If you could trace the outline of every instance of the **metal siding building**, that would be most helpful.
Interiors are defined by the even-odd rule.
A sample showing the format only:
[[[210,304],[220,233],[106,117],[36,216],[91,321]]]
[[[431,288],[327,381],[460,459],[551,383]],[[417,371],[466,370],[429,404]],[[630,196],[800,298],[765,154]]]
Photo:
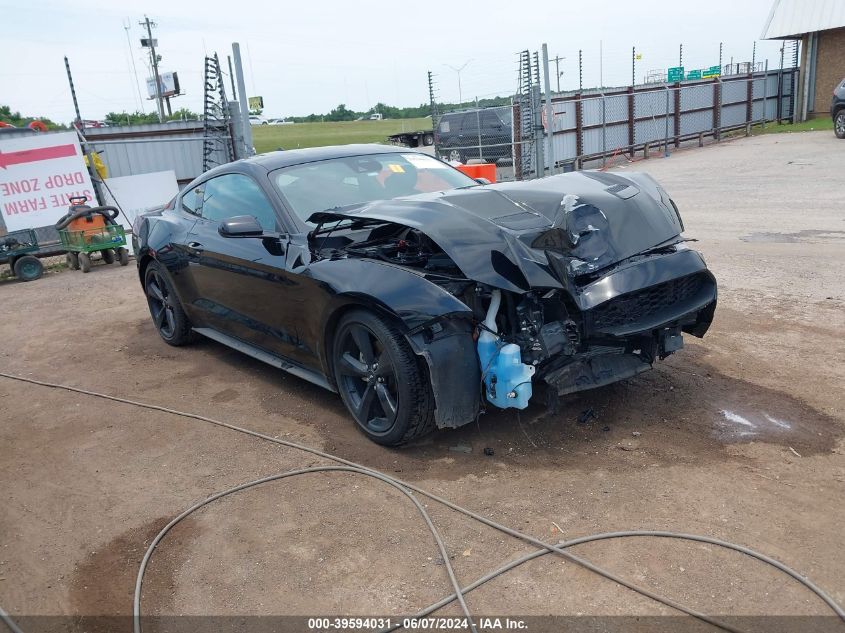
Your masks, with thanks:
[[[801,41],[801,56],[797,111],[799,120],[820,116],[828,116],[833,89],[845,76],[845,0],[775,0],[763,30],[762,39],[797,39]]]

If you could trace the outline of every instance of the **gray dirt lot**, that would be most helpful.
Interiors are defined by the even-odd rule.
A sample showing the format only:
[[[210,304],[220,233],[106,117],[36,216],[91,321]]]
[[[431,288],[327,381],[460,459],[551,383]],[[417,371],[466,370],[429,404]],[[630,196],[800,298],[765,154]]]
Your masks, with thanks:
[[[636,379],[571,398],[555,417],[538,408],[487,415],[477,426],[436,434],[415,446],[393,451],[371,444],[356,431],[337,397],[209,341],[179,350],[167,346],[154,333],[133,267],[99,266],[90,274],[55,272],[34,283],[0,283],[0,371],[69,384],[200,413],[321,448],[399,476],[542,539],[566,537],[620,529],[668,529],[716,536],[754,547],[791,565],[845,603],[843,528],[845,524],[845,342],[845,144],[826,132],[743,138],[619,167],[650,172],[664,184],[681,209],[687,227],[720,282],[719,308],[710,334]],[[166,521],[197,500],[237,483],[322,460],[196,421],[0,378],[0,605],[12,614],[129,614],[137,565],[148,541]],[[451,591],[434,545],[411,506],[384,485],[351,475],[321,474],[265,485],[212,504],[181,524],[164,540],[149,566],[143,599],[146,614],[403,614],[429,604]],[[577,553],[708,614],[828,614],[818,598],[762,565],[708,546],[640,539],[580,546]],[[672,611],[549,555],[499,578],[467,597],[475,613],[664,614]],[[531,548],[430,504],[464,583]],[[591,407],[597,417],[579,425],[578,415]],[[448,450],[459,443],[472,446],[471,455]]]

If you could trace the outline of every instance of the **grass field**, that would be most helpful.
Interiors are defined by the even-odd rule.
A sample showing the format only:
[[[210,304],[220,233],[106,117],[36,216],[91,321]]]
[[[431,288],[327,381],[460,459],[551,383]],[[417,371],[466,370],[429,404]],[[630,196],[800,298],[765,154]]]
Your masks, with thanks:
[[[301,123],[282,125],[270,125],[252,126],[254,145],[258,153],[280,149],[291,149],[355,143],[370,143],[384,141],[389,135],[405,131],[432,130],[430,117],[415,119],[393,119],[377,121],[330,122],[320,123]]]
[[[767,123],[765,130],[758,127],[754,129],[753,134],[770,133],[782,133],[801,132],[825,130],[833,130],[833,120],[829,117],[820,117],[802,122],[791,124],[778,125],[774,123]]]

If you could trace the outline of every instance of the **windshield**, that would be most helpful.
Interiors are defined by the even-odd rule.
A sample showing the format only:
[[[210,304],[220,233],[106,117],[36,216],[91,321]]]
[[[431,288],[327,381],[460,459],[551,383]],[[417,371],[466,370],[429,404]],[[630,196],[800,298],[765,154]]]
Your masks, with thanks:
[[[315,212],[369,202],[478,185],[478,182],[439,160],[425,154],[396,152],[332,159],[283,168],[273,173],[273,181],[297,216],[305,222]]]

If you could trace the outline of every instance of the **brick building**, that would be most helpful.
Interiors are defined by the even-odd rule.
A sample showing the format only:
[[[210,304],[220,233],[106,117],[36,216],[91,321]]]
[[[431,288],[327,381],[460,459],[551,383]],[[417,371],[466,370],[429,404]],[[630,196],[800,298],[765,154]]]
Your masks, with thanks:
[[[845,76],[845,0],[775,0],[765,25],[761,39],[801,40],[800,72],[796,104],[797,120],[804,120],[818,116],[830,116],[830,106],[834,88]]]

